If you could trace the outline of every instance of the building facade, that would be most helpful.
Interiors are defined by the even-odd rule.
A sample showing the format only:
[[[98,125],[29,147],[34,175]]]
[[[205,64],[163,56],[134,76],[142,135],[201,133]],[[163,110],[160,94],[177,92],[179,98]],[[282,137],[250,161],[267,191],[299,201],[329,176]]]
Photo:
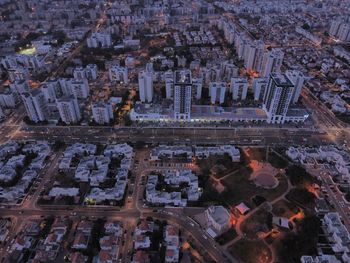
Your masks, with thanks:
[[[247,95],[248,87],[248,82],[247,78],[232,78],[231,81],[231,85],[232,99],[235,100],[245,100]]]
[[[271,74],[267,88],[264,98],[263,108],[266,112],[267,116],[267,123],[284,123],[286,120],[287,112],[292,99],[294,88],[293,84],[285,74]]]
[[[217,102],[220,104],[224,103],[226,91],[227,87],[225,82],[211,82],[209,86],[209,90],[211,102],[211,104],[215,104]]]
[[[191,111],[192,89],[192,81],[191,74],[190,70],[179,70],[174,72],[174,118],[177,120],[184,120],[189,121],[191,117]]]
[[[105,103],[99,102],[98,103],[94,103],[92,106],[92,110],[93,118],[95,122],[101,125],[110,123],[110,121],[114,119],[112,107],[113,106],[109,103]]]
[[[47,106],[46,100],[44,95],[41,91],[40,89],[35,89],[29,92],[26,92],[21,95],[27,114],[31,121],[36,122],[44,121],[46,120],[48,115]]]
[[[80,121],[81,119],[81,114],[78,102],[76,98],[72,96],[67,96],[56,100],[56,104],[62,121],[67,124],[74,124]]]

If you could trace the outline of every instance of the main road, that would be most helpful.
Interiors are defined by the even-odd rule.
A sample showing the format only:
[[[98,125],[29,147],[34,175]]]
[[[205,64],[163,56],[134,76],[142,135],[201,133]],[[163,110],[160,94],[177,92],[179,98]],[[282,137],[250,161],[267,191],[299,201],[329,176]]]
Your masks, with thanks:
[[[82,142],[93,142],[98,143],[113,142],[135,142],[140,141],[153,144],[160,143],[183,144],[213,144],[217,145],[224,144],[247,145],[266,146],[319,145],[333,142],[332,138],[325,133],[312,128],[288,128],[259,126],[247,127],[205,127],[185,128],[163,127],[123,127],[119,128],[107,127],[86,127],[76,126],[72,127],[62,126],[24,126],[22,129],[15,126],[4,126],[0,128],[0,133],[7,134],[8,138],[3,138],[3,140],[9,139],[24,140],[47,140],[55,141],[60,140],[67,143]]]

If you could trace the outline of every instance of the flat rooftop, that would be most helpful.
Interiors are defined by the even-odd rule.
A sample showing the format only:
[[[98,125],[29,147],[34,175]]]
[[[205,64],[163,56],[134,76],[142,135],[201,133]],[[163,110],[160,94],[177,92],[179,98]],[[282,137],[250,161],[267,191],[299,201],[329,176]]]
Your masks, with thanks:
[[[259,108],[245,108],[225,107],[225,108],[217,106],[208,106],[192,105],[191,118],[204,118],[209,120],[212,119],[230,119],[235,120],[235,119],[239,120],[243,119],[266,120],[267,116],[264,110]]]
[[[175,76],[174,83],[177,84],[191,84],[191,74],[190,70],[179,70],[175,71]]]
[[[279,74],[273,73],[272,72],[271,77],[276,84],[277,86],[282,87],[292,87],[294,86],[287,76],[284,74]]]
[[[305,109],[299,108],[292,108],[288,109],[286,116],[287,115],[289,117],[297,117],[308,116],[309,114]]]

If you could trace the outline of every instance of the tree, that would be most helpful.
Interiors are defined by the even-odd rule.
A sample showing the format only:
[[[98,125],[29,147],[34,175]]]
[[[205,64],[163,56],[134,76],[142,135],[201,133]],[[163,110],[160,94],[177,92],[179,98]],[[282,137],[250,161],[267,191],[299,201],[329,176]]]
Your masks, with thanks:
[[[33,120],[32,122],[28,116],[26,116],[23,118],[23,122],[27,124],[28,125],[30,125],[34,123]]]
[[[147,144],[143,141],[136,141],[135,146],[136,149],[141,149]]]
[[[160,90],[161,92],[161,96],[162,98],[166,98],[166,87],[164,86],[162,86]]]
[[[110,35],[112,36],[111,37],[114,43],[117,43],[122,41],[122,37],[121,39],[120,35],[114,33]]]
[[[300,262],[300,257],[303,255],[313,255],[317,253],[318,230],[320,226],[320,221],[318,217],[314,215],[304,217],[297,227],[297,233],[290,233],[286,235],[281,240],[278,257],[281,262],[287,262],[285,263],[294,262]]]
[[[57,40],[57,44],[60,45],[61,45],[65,42],[66,38],[66,35],[64,31],[60,30],[57,30],[52,32],[52,37]]]
[[[292,184],[295,185],[301,185],[306,182],[312,183],[315,179],[302,167],[298,165],[292,165],[288,167],[287,167],[285,171],[287,176]]]
[[[81,19],[76,19],[72,20],[70,25],[72,29],[73,28],[78,27],[83,25],[84,23],[85,22]]]
[[[31,41],[26,39],[22,39],[18,40],[14,46],[14,48],[16,52],[20,51],[23,47],[27,47],[26,46],[31,44]]]
[[[125,126],[131,126],[132,125],[132,121],[129,114],[126,114],[124,117],[124,122]]]
[[[26,154],[24,161],[24,166],[28,166],[31,162],[31,161],[37,157],[39,155],[35,152],[30,152]]]
[[[308,216],[303,219],[300,223],[298,231],[307,237],[317,237],[319,228],[320,226],[320,220],[317,216],[313,215],[312,216]]]
[[[39,33],[34,32],[30,32],[26,37],[25,39],[29,41],[35,40],[36,39],[40,36],[42,35]]]
[[[304,30],[310,30],[310,28],[311,28],[309,24],[305,23],[304,23],[302,27]]]
[[[130,91],[128,90],[123,94],[122,99],[125,103],[128,99],[130,94]]]
[[[2,42],[10,39],[12,37],[7,33],[3,33],[1,34],[0,35],[0,41]]]
[[[56,140],[54,143],[53,147],[55,150],[59,150],[61,148],[65,146],[65,142],[64,142],[60,140]]]
[[[315,198],[314,194],[310,192],[305,188],[294,188],[296,189],[292,189],[287,195],[288,198],[297,202],[301,204],[302,205],[307,206],[313,203],[313,202]]]

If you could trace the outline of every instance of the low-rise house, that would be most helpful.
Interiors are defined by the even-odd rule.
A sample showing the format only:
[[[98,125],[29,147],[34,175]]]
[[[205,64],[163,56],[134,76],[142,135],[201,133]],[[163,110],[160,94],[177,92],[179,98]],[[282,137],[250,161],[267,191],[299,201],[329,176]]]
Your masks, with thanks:
[[[0,160],[2,160],[8,156],[15,154],[16,152],[19,148],[19,144],[17,142],[13,141],[10,141],[4,144],[0,145]]]
[[[336,258],[335,255],[322,255],[318,256],[314,256],[316,257],[310,256],[302,256],[300,261],[302,262],[300,263],[341,263],[341,261]]]
[[[165,262],[168,263],[175,262],[179,262],[179,248],[176,246],[167,246],[165,254]]]
[[[31,236],[22,235],[18,235],[11,247],[11,251],[18,250],[28,249],[31,248],[34,243],[35,239]]]
[[[58,217],[56,217],[51,227],[51,232],[61,232],[66,233],[67,231],[68,225],[67,221],[62,219]]]
[[[165,235],[164,239],[167,245],[170,246],[179,246],[179,229],[176,227],[172,225],[167,225],[165,231]]]
[[[63,157],[71,157],[75,155],[77,155],[81,156],[85,154],[89,155],[93,155],[96,153],[97,147],[96,145],[92,144],[91,144],[76,143],[72,145],[68,147],[67,147],[63,155],[65,156]]]
[[[138,250],[133,256],[133,260],[132,263],[149,263],[151,262],[150,259],[148,252],[142,250]]]
[[[121,237],[123,232],[122,226],[121,222],[117,221],[107,221],[104,225],[105,230],[105,234],[113,234],[119,237]]]
[[[324,225],[330,241],[332,250],[336,253],[346,253],[350,252],[350,235],[348,231],[342,222],[339,214],[335,212],[325,214],[323,221],[322,221]]]
[[[137,234],[135,235],[134,248],[137,249],[145,249],[150,247],[151,243],[150,238],[147,236],[143,234]]]
[[[123,181],[119,180],[119,182],[118,180],[113,188],[107,188],[103,189],[96,187],[92,188],[90,192],[86,197],[88,199],[92,200],[96,203],[102,203],[105,201],[110,201],[110,202],[122,200],[124,196],[126,187],[126,181]]]
[[[186,156],[187,159],[192,159],[193,155],[193,152],[191,147],[185,146],[173,146],[161,145],[151,150],[150,157],[152,161],[158,160],[161,158],[170,158],[178,156]]]
[[[143,221],[142,219],[136,228],[135,231],[136,234],[144,234],[149,232],[153,232],[154,228],[154,223],[152,221],[148,221],[143,219]]]
[[[70,255],[70,262],[73,263],[83,263],[87,262],[87,260],[88,258],[81,253],[79,252],[75,252]]]
[[[186,206],[188,200],[193,201],[198,201],[200,194],[198,184],[198,177],[189,170],[183,170],[179,171],[175,170],[169,170],[164,172],[164,182],[169,185],[177,187],[184,182],[189,186],[183,189],[187,194],[187,199],[183,198],[181,192],[176,191],[168,192],[164,192],[156,190],[156,187],[158,183],[158,175],[149,175],[146,187],[146,198],[147,202],[154,204],[161,204],[179,206]]]
[[[117,253],[114,251],[107,250],[101,249],[97,257],[97,263],[116,263],[118,259],[118,253]]]
[[[129,158],[132,158],[134,154],[133,149],[132,147],[125,143],[121,144],[111,144],[107,145],[104,151],[104,155],[110,157],[110,158],[114,157],[118,157],[122,155]]]
[[[71,166],[72,157],[64,157],[60,160],[59,165],[59,170],[68,170],[72,167]]]
[[[0,242],[3,242],[7,237],[9,233],[9,226],[11,225],[11,221],[6,219],[0,219]]]
[[[39,241],[36,247],[36,253],[34,258],[35,260],[44,261],[54,261],[56,258],[61,247],[61,245],[64,239],[64,237],[67,231],[68,226],[68,222],[67,221],[60,218],[56,218],[51,227],[50,232],[46,237],[44,240],[39,240]]]
[[[15,178],[17,174],[14,168],[13,168],[9,166],[5,166],[0,169],[0,181],[7,183],[7,182],[11,182]]]
[[[23,228],[26,235],[36,236],[40,233],[42,229],[41,225],[41,221],[37,220],[32,220],[27,222],[26,221],[24,228]]]
[[[80,232],[81,232],[87,235],[90,235],[93,227],[93,225],[91,221],[83,220],[79,222],[77,226],[77,231]]]
[[[26,156],[21,154],[21,155],[12,156],[8,161],[7,160],[6,166],[10,167],[14,169],[17,167],[23,167],[24,165],[24,161],[26,157]]]
[[[242,215],[246,215],[250,210],[250,208],[244,203],[242,202],[236,206],[235,207],[236,210]]]
[[[111,222],[106,222],[104,226],[106,235],[102,237],[99,241],[101,250],[100,251],[97,257],[97,262],[100,263],[113,263],[117,262],[119,251],[119,246],[120,238],[123,234],[123,230],[121,226],[121,223],[117,221],[113,221]]]
[[[103,250],[112,250],[112,248],[116,246],[118,242],[119,241],[117,236],[113,235],[108,235],[103,237],[99,239],[100,247]]]
[[[286,152],[287,156],[295,162],[308,166],[313,166],[318,163],[323,164],[327,163],[328,167],[330,167],[330,170],[335,171],[336,173],[341,175],[342,179],[346,181],[350,181],[350,155],[345,151],[336,147],[331,145],[321,146],[317,148],[309,147],[290,147]]]
[[[150,154],[150,159],[153,161],[159,160],[161,158],[170,158],[178,156],[184,156],[188,159],[192,159],[195,156],[199,158],[207,158],[212,155],[221,155],[228,154],[233,162],[240,162],[240,153],[239,149],[231,145],[227,145],[214,147],[207,147],[197,146],[193,148],[188,146],[174,146],[160,145],[152,150]]]
[[[229,156],[233,162],[239,162],[240,160],[240,153],[239,149],[231,145],[223,145],[225,146],[209,147],[201,147],[199,146],[195,147],[195,156],[199,158],[207,158],[212,155],[221,155],[228,154]]]
[[[55,245],[59,244],[62,240],[63,235],[58,235],[55,233],[49,233],[44,242],[44,245],[48,246],[51,245]]]
[[[82,250],[84,250],[88,248],[89,240],[89,236],[84,235],[84,233],[80,232],[78,232],[75,237],[74,241],[73,242],[72,248]]]
[[[45,155],[38,155],[37,157],[32,160],[29,166],[29,169],[38,170],[42,169],[44,166],[45,161],[47,156]]]
[[[51,189],[49,193],[49,196],[57,197],[66,196],[74,197],[79,195],[79,188],[69,188],[55,187]]]

